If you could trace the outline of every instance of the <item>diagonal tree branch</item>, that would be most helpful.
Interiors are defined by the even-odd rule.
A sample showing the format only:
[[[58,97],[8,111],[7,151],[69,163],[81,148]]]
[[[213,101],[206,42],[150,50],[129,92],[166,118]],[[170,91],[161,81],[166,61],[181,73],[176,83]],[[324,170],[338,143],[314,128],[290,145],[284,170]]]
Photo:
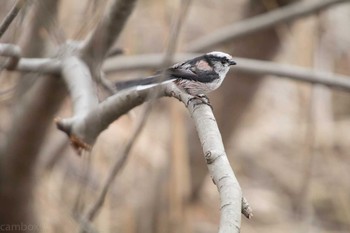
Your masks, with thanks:
[[[16,4],[13,7],[3,20],[0,25],[0,38],[1,38],[8,28],[12,22],[18,14],[20,10],[24,5],[26,1],[24,0],[17,0]]]
[[[93,145],[98,135],[109,126],[112,122],[116,120],[121,116],[125,114],[133,108],[143,103],[148,99],[149,95],[158,92],[158,96],[164,96],[164,91],[159,91],[158,91],[160,87],[154,87],[146,90],[136,91],[131,91],[129,90],[121,91],[102,102],[95,108],[82,117],[78,118],[61,119],[56,122],[58,128],[66,133],[71,137],[77,138],[82,144]]]
[[[243,37],[276,25],[294,20],[317,12],[325,9],[334,5],[341,3],[349,3],[349,0],[328,0],[312,1],[301,1],[279,9],[239,22],[235,23],[232,25],[222,28],[194,41],[187,46],[187,51],[196,52],[204,51],[208,49],[217,45]]]
[[[92,67],[98,67],[102,63],[104,58],[106,57],[109,50],[112,46],[115,41],[118,37],[134,7],[136,0],[113,0],[111,6],[107,7],[104,15],[102,19],[92,34],[88,37],[82,50],[82,55],[83,59],[87,61],[87,63],[92,65]]]
[[[195,103],[190,95],[184,93],[174,88],[169,88],[164,91],[168,94],[178,99],[185,104],[189,102],[187,108],[195,124],[198,135],[202,146],[205,159],[211,176],[214,183],[217,187],[220,195],[220,209],[221,213],[220,222],[219,233],[223,233],[240,232],[242,205],[242,194],[240,186],[234,174],[227,158],[221,136],[213,113],[208,105]],[[252,214],[251,212],[246,215],[249,219],[252,215]]]

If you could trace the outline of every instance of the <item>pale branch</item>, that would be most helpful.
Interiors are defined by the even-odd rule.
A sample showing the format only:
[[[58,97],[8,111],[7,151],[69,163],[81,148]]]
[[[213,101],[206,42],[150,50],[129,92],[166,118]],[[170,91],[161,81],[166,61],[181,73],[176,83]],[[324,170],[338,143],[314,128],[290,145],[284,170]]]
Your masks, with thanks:
[[[204,51],[210,48],[220,44],[240,38],[260,31],[274,26],[279,24],[289,22],[311,14],[316,13],[329,7],[337,4],[342,3],[349,2],[349,0],[328,0],[312,1],[300,1],[271,12],[256,16],[252,18],[237,22],[229,26],[224,27],[198,39],[194,41],[187,46],[187,51],[195,52]]]
[[[275,75],[279,77],[285,78],[289,78],[294,80],[323,85],[333,88],[340,89],[348,91],[350,90],[350,77],[344,75],[321,71],[302,67],[283,64],[277,64],[272,62],[268,62],[256,60],[240,58],[236,58],[238,65],[235,69],[238,71],[251,74],[266,75]]]
[[[333,88],[350,91],[350,77],[344,75],[325,72],[302,67],[284,64],[280,64],[273,62],[250,59],[242,58],[233,58],[238,64],[232,68],[230,72],[234,70],[244,73],[250,74],[267,75],[273,75],[277,77],[281,77],[304,82],[324,85]],[[161,61],[161,54],[147,54],[149,55],[126,56],[122,56],[107,60],[104,66],[104,70],[107,74],[119,71],[142,69],[156,69],[159,65]],[[175,62],[186,60],[199,55],[197,54],[178,54],[175,58]]]
[[[121,116],[125,114],[135,107],[145,102],[151,94],[157,92],[160,96],[164,96],[164,91],[158,91],[161,87],[155,87],[147,89],[137,91],[131,89],[118,92],[118,93],[108,98],[102,102],[94,109],[86,114],[85,116],[78,118],[59,119],[56,123],[57,123],[58,128],[65,132],[70,136],[80,141],[82,144],[92,146],[94,143],[98,135],[109,126],[112,122],[116,120]]]
[[[225,151],[221,136],[215,118],[211,109],[207,104],[199,104],[194,101],[190,101],[192,96],[188,95],[177,89],[166,90],[167,94],[175,97],[185,104],[189,103],[187,107],[190,114],[195,123],[196,128],[203,150],[204,155],[209,171],[211,177],[214,183],[217,187],[220,195],[220,209],[221,213],[220,222],[219,233],[225,233],[240,232],[242,205],[242,194],[240,186],[234,174],[227,157]]]
[[[60,75],[62,66],[62,62],[61,59],[51,58],[21,58],[18,63],[16,67],[13,69],[22,72],[28,72],[39,73],[55,75]]]
[[[251,219],[253,217],[253,213],[252,209],[249,204],[246,198],[244,197],[242,197],[242,214],[249,219]]]
[[[82,119],[98,105],[98,99],[94,89],[94,85],[90,71],[87,65],[79,58],[75,56],[69,56],[64,58],[62,62],[62,77],[65,82],[69,92],[72,99],[74,113],[72,118],[66,119],[65,122],[70,121],[75,121],[78,119]],[[65,131],[70,137],[71,142],[74,148],[80,153],[82,148],[87,149],[91,148],[86,144],[82,144],[70,131],[71,129]],[[64,121],[58,118],[57,117],[56,122],[59,129],[63,130],[64,124],[58,124],[58,122]],[[80,132],[76,134],[85,134],[85,132]],[[90,130],[87,127],[86,130]]]
[[[0,44],[0,56],[10,57],[9,58],[9,60],[2,66],[5,68],[10,70],[14,69],[17,65],[21,56],[21,50],[19,46],[11,44]],[[2,68],[1,66],[0,68]]]
[[[89,112],[90,110],[98,105],[98,100],[95,92],[92,78],[89,69],[85,63],[79,58],[74,56],[69,56],[71,57],[64,58],[62,62],[62,76],[68,88],[73,103],[74,109],[74,116],[77,117],[82,116]]]
[[[109,51],[118,37],[134,7],[136,0],[113,0],[110,6],[106,7],[105,13],[103,17],[92,34],[88,37],[84,43],[84,46],[82,50],[82,56],[85,61],[93,67],[99,66],[107,55]]]
[[[10,11],[5,17],[1,23],[0,26],[0,38],[1,38],[8,28],[12,22],[18,14],[20,10],[24,5],[26,1],[24,0],[17,0],[17,1]]]
[[[47,74],[54,75],[59,75],[61,71],[61,60],[56,58],[21,58],[21,50],[19,46],[11,44],[0,43],[0,56],[7,57],[10,59],[4,63],[0,68],[5,68],[9,70],[16,70],[22,72],[31,72]]]
[[[62,119],[57,122],[58,127],[72,137],[72,136],[83,144],[93,145],[98,135],[104,130],[114,121],[134,108],[150,99],[167,96],[175,97],[187,105],[189,103],[188,107],[193,119],[195,120],[203,146],[210,172],[219,190],[222,202],[222,210],[221,232],[225,232],[225,228],[231,230],[231,226],[239,226],[240,220],[240,216],[235,215],[237,211],[242,212],[248,218],[252,217],[251,209],[242,209],[242,206],[248,207],[247,202],[241,203],[242,199],[240,192],[239,186],[230,167],[222,144],[221,137],[218,130],[213,116],[210,108],[190,100],[192,96],[186,94],[177,89],[174,85],[168,84],[166,85],[157,86],[147,89],[140,90],[134,89],[127,89],[119,92],[115,95],[108,98],[91,111],[84,116],[80,118]],[[202,124],[208,126],[209,127],[201,127]],[[214,130],[212,131],[205,130],[205,128]],[[159,96],[153,96],[155,92]],[[238,205],[236,200],[240,200]],[[216,171],[219,167],[220,171]]]

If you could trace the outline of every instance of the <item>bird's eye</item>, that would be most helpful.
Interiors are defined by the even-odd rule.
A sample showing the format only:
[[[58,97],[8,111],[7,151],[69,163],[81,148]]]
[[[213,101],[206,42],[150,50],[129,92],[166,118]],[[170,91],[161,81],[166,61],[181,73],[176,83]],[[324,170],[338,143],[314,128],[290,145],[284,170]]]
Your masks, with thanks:
[[[227,61],[226,60],[222,60],[220,61],[222,65],[226,65],[227,63]]]

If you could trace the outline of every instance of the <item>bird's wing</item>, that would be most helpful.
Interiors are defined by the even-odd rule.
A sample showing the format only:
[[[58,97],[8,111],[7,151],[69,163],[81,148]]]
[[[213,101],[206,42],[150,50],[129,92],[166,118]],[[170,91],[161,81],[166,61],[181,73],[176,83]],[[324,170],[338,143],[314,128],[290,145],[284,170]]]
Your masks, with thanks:
[[[167,74],[171,77],[182,79],[190,80],[199,82],[208,83],[213,81],[219,78],[218,74],[213,71],[208,71],[210,70],[205,71],[201,71],[197,69],[196,70],[184,69],[173,68],[169,68],[167,71]]]

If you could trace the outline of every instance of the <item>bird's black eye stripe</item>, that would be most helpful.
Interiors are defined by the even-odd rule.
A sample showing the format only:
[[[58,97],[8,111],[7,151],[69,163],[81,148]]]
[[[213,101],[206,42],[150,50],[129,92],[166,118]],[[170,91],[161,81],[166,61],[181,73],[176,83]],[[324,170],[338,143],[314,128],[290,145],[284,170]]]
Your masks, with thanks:
[[[229,59],[225,57],[221,57],[210,55],[206,55],[207,60],[212,61],[217,61],[223,63],[221,64],[230,63]]]

